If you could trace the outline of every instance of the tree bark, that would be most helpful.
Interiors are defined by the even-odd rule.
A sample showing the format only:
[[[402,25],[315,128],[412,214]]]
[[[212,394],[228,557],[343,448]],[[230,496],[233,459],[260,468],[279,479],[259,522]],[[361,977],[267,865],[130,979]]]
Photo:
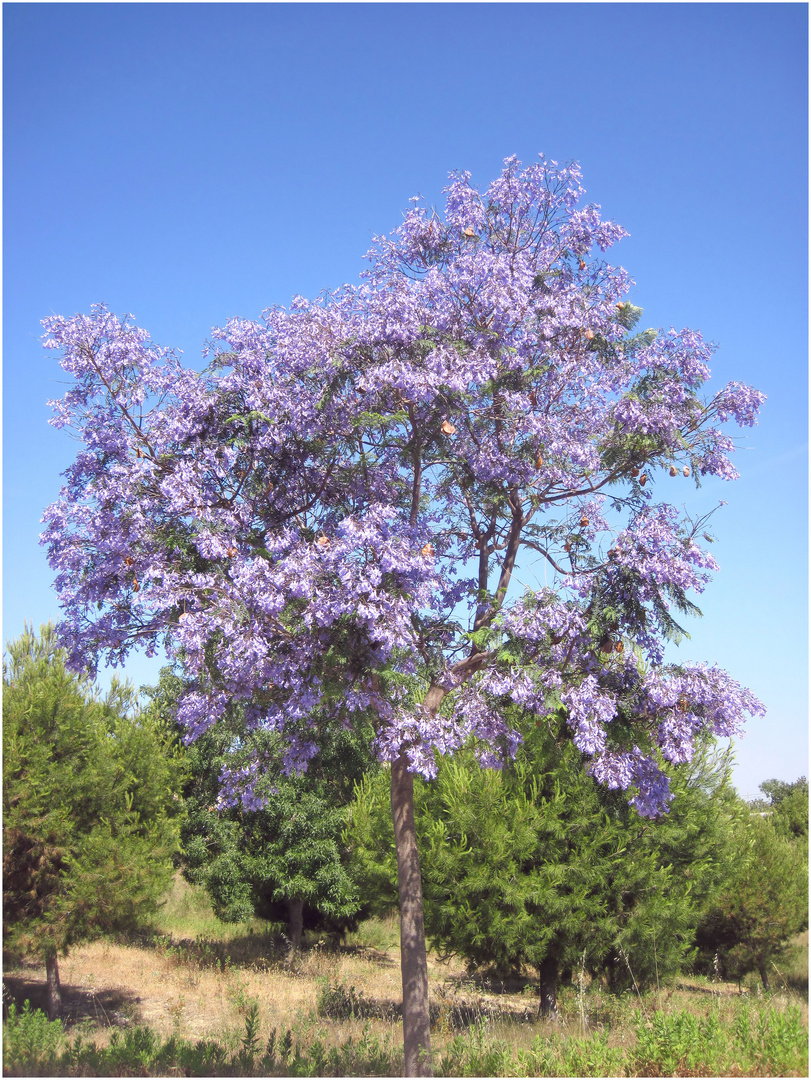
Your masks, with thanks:
[[[556,1004],[556,990],[558,978],[558,968],[557,963],[554,959],[547,957],[541,963],[539,969],[540,998],[539,1015],[547,1019],[558,1020],[558,1015]]]
[[[62,1002],[57,953],[53,951],[46,954],[45,960],[46,966],[47,1005],[49,1020],[55,1020],[61,1018],[62,1012]]]
[[[421,878],[414,814],[413,774],[408,771],[406,755],[402,752],[391,768],[391,802],[397,858],[399,895],[405,1067],[406,1077],[431,1077],[429,995]]]
[[[303,900],[299,898],[288,898],[288,922],[289,934],[293,949],[296,953],[300,951],[303,931]]]
[[[770,983],[765,963],[758,964],[758,972],[761,978],[763,987],[765,992],[770,992]]]

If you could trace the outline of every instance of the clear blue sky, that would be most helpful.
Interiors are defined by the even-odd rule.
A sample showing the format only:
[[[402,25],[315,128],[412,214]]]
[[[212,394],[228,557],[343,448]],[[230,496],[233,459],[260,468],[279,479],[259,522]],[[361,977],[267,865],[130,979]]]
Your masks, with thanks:
[[[372,235],[391,231],[413,194],[438,203],[449,171],[462,168],[486,186],[508,155],[580,161],[589,198],[631,233],[612,254],[638,282],[631,299],[645,308],[644,326],[693,326],[719,344],[713,387],[734,378],[754,384],[769,396],[760,423],[737,458],[741,482],[709,484],[690,500],[693,510],[727,499],[714,527],[721,572],[700,601],[705,613],[679,651],[687,659],[717,661],[764,699],[769,712],[738,746],[737,785],[749,797],[767,777],[792,780],[807,771],[807,460],[807,8],[805,4],[5,4],[4,21],[4,638],[59,615],[47,562],[37,543],[41,516],[77,446],[48,425],[47,399],[61,396],[60,370],[40,346],[40,319],[51,313],[70,315],[101,301],[117,312],[131,312],[161,345],[180,347],[195,365],[211,328],[233,315],[257,318],[264,307],[356,280]],[[141,661],[127,670],[137,684],[152,680],[155,670]]]

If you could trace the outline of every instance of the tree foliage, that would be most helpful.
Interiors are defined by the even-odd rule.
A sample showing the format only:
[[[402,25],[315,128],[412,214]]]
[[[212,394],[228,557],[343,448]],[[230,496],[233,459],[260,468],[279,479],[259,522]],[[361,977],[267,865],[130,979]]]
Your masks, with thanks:
[[[543,1007],[553,1009],[557,982],[582,966],[620,990],[635,978],[641,988],[682,968],[693,959],[695,928],[722,876],[735,797],[729,782],[729,760],[706,743],[690,764],[670,769],[674,796],[668,816],[650,825],[616,793],[607,791],[583,770],[581,753],[565,737],[563,717],[553,716],[539,727],[522,725],[524,739],[514,761],[502,770],[482,769],[471,751],[440,762],[436,780],[416,785],[416,824],[422,859],[427,934],[438,951],[463,956],[471,970],[485,967],[503,973],[534,967],[540,974]],[[385,784],[377,777],[364,779],[358,788],[346,836],[352,853],[352,869],[365,893],[376,896],[381,909],[396,903],[396,866],[392,829],[387,817]]]
[[[761,784],[760,789],[766,798],[752,802],[752,808],[759,811],[769,812],[772,816],[772,823],[779,834],[805,843],[807,852],[809,809],[809,792],[807,779],[803,776],[792,783],[772,779]]]
[[[706,520],[691,521],[654,493],[664,481],[677,501],[686,476],[734,478],[726,421],[752,425],[764,396],[737,382],[703,397],[711,350],[693,330],[637,331],[640,310],[628,302],[630,278],[603,256],[625,233],[583,200],[579,168],[541,160],[525,168],[513,157],[486,190],[479,193],[465,173],[450,177],[443,215],[416,201],[393,236],[375,239],[362,284],[264,313],[261,323],[236,318],[215,333],[208,368],[199,374],[151,343],[145,331],[99,307],[88,316],[46,319],[47,341],[75,382],[56,406],[55,424],[73,429],[83,443],[58,501],[46,510],[44,535],[65,611],[61,637],[76,665],[123,660],[135,646],[166,647],[190,679],[178,712],[192,738],[224,719],[233,702],[243,703],[246,729],[276,733],[282,768],[300,771],[315,754],[328,727],[373,719],[378,757],[390,762],[401,901],[406,1068],[427,1069],[428,1011],[418,857],[412,822],[412,774],[434,775],[437,757],[476,739],[485,761],[514,754],[520,736],[503,722],[506,699],[540,715],[563,706],[572,738],[598,779],[629,792],[639,812],[654,816],[668,806],[670,792],[658,760],[685,762],[702,730],[729,736],[760,703],[719,669],[705,664],[664,665],[663,642],[676,637],[716,564],[702,544]],[[224,799],[254,810],[271,794],[264,746],[223,769]],[[552,581],[519,597],[510,589],[516,567],[541,561]]]
[[[6,946],[42,957],[52,963],[73,944],[109,932],[130,930],[146,921],[156,910],[169,884],[178,843],[177,813],[182,774],[171,731],[147,713],[138,710],[132,688],[116,682],[104,697],[87,681],[68,672],[52,626],[43,626],[38,637],[30,630],[8,645],[3,688],[3,909]]]
[[[766,990],[770,989],[770,976],[792,937],[808,926],[808,869],[807,846],[793,841],[767,816],[747,810],[740,815],[730,848],[730,864],[723,886],[698,928],[697,937],[705,967],[716,966],[726,976],[739,979],[749,972],[757,971]]]
[[[273,798],[260,810],[220,806],[220,773],[232,757],[229,753],[236,739],[245,740],[243,719],[236,708],[231,721],[205,733],[186,750],[187,785],[184,792],[186,813],[181,830],[182,854],[187,880],[205,886],[217,916],[225,922],[243,922],[254,916],[287,923],[291,942],[297,949],[303,928],[346,929],[362,909],[357,887],[347,871],[341,838],[347,805],[352,798],[354,782],[375,764],[368,751],[369,737],[344,728],[329,731],[319,754],[304,774],[276,775]],[[159,686],[152,691],[153,705],[171,723],[184,681],[169,669],[163,669]]]

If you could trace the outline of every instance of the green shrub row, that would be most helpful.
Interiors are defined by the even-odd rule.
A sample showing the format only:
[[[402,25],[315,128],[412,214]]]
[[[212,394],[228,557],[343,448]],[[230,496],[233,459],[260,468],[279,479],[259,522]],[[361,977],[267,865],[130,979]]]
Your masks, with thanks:
[[[742,1000],[731,1022],[722,1023],[715,1011],[699,1016],[685,1010],[638,1015],[631,1030],[635,1036],[627,1045],[611,1045],[611,1028],[583,1036],[568,1036],[563,1032],[537,1036],[527,1050],[492,1036],[483,1022],[455,1037],[438,1057],[435,1074],[445,1076],[808,1076],[808,1037],[798,1005],[783,1010]],[[264,1048],[259,1041],[257,1009],[254,1005],[245,1018],[245,1030],[238,1048],[229,1050],[214,1038],[192,1042],[174,1035],[165,1039],[144,1026],[113,1033],[108,1047],[100,1047],[80,1034],[68,1037],[59,1021],[52,1022],[27,1002],[19,1012],[13,1004],[4,1025],[3,1068],[5,1076],[402,1076],[403,1060],[391,1037],[374,1034],[367,1023],[358,1038],[349,1038],[338,1046],[327,1046],[321,1031],[305,1046],[295,1042],[289,1029],[279,1037],[275,1028]]]

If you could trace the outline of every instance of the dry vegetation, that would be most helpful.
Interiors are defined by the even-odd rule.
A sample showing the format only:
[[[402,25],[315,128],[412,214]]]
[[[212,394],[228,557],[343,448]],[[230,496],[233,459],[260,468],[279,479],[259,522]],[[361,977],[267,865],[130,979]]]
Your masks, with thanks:
[[[107,1045],[113,1031],[144,1025],[165,1038],[174,1035],[187,1040],[214,1039],[236,1052],[251,1012],[259,1022],[258,1039],[264,1047],[274,1028],[279,1035],[291,1029],[293,1039],[305,1047],[316,1037],[327,1047],[338,1046],[364,1031],[395,1051],[402,1041],[397,920],[370,920],[339,943],[310,937],[300,956],[291,954],[281,934],[268,934],[266,924],[254,923],[230,927],[216,921],[204,896],[177,877],[156,934],[137,943],[98,942],[74,949],[61,963],[66,1029],[82,1031],[100,1046]],[[538,1020],[536,990],[529,979],[503,982],[471,979],[460,962],[444,962],[429,956],[434,1048],[438,1059],[460,1033],[486,1029],[487,1039],[529,1051],[540,1036],[559,1040],[600,1033],[605,1047],[626,1048],[634,1042],[634,1022],[638,1017],[681,1010],[704,1016],[710,1007],[722,1023],[732,1023],[741,1003],[740,987],[690,978],[638,1000],[633,994],[614,998],[581,977],[560,994],[562,1026]],[[790,1003],[800,1007],[807,1028],[807,967],[808,935],[806,931],[783,972],[775,972],[772,1005],[780,1010]],[[44,1007],[44,971],[29,965],[8,966],[4,975],[4,999]],[[756,982],[743,991],[758,999]]]

